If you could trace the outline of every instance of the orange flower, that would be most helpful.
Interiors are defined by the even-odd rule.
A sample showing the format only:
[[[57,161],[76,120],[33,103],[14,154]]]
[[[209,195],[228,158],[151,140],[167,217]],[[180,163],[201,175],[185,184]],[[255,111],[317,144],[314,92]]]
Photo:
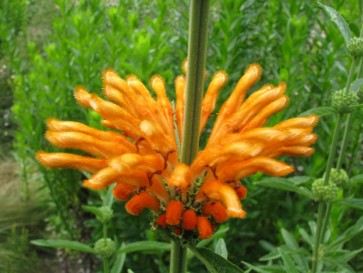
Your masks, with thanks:
[[[84,156],[67,153],[48,153],[41,151],[36,155],[38,161],[44,166],[54,168],[73,168],[91,173],[91,177],[83,182],[84,186],[98,191],[115,183],[113,193],[116,199],[128,201],[125,208],[130,214],[137,215],[147,207],[155,214],[155,226],[169,231],[172,236],[191,238],[196,235],[203,239],[211,236],[214,230],[212,224],[219,224],[231,217],[244,218],[246,214],[240,202],[246,197],[247,189],[242,185],[240,180],[250,175],[260,172],[275,176],[283,176],[292,172],[294,168],[276,159],[282,155],[309,156],[314,150],[311,146],[318,138],[311,132],[319,119],[314,115],[289,119],[271,127],[263,127],[270,116],[284,108],[290,99],[284,94],[286,86],[283,82],[277,86],[265,85],[246,98],[246,92],[261,78],[262,70],[258,64],[252,64],[247,69],[228,98],[221,107],[205,148],[199,152],[190,167],[178,161],[179,154],[177,135],[182,140],[182,128],[184,120],[186,77],[180,75],[175,81],[176,97],[175,110],[168,98],[164,81],[160,76],[154,76],[149,83],[156,96],[152,95],[142,82],[133,76],[122,79],[112,70],[106,70],[103,74],[103,90],[107,100],[88,92],[83,86],[75,89],[75,99],[84,107],[94,109],[103,119],[101,124],[110,129],[105,131],[92,128],[79,122],[57,120],[53,118],[47,121],[48,130],[45,135],[48,141],[61,148],[77,149],[89,155]],[[215,107],[219,92],[225,85],[228,79],[226,72],[220,71],[213,76],[202,102],[200,129],[202,131]],[[174,125],[174,114],[176,119],[176,129]]]

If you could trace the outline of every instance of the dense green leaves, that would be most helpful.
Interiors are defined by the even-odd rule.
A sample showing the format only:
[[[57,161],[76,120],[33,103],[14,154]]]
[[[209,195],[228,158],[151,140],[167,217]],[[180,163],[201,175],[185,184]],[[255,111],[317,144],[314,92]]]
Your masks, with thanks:
[[[191,250],[195,255],[206,267],[210,273],[243,273],[243,272],[239,267],[232,263],[227,260],[221,256],[206,248],[198,248],[191,246],[189,247]]]

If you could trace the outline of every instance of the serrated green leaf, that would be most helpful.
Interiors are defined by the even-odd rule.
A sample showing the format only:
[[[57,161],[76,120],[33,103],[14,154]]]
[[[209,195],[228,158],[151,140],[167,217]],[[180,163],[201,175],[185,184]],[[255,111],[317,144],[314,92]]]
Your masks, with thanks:
[[[349,207],[356,208],[362,210],[363,210],[363,199],[353,198],[347,198],[345,199],[339,200],[334,203],[339,204],[341,204]]]
[[[111,269],[111,272],[109,273],[121,273],[123,268],[126,257],[126,253],[117,253],[115,261]],[[125,246],[125,242],[124,244],[123,242],[120,248],[121,249]]]
[[[358,220],[355,224],[343,232],[339,237],[326,247],[326,252],[332,252],[336,251],[336,249],[341,247],[344,243],[350,240],[356,236],[360,233],[363,232],[363,216],[358,219]]]
[[[226,259],[228,258],[228,253],[227,248],[225,242],[223,238],[219,238],[221,239],[218,239],[215,249],[215,253],[221,256]]]
[[[98,219],[102,219],[103,215],[99,208],[97,207],[85,205],[82,205],[82,209],[95,215]]]
[[[276,247],[275,249],[271,251],[271,252],[264,256],[258,259],[261,261],[268,261],[277,259],[281,257],[280,253],[278,251]]]
[[[299,252],[300,250],[299,246],[297,242],[293,236],[286,230],[282,228],[281,231],[282,236],[288,248],[294,252]],[[304,272],[308,272],[309,268],[307,263],[305,259],[299,254],[293,254],[292,257],[295,262]]]
[[[349,25],[341,14],[333,8],[330,7],[319,2],[318,3],[318,4],[329,16],[331,20],[335,23],[342,35],[344,39],[346,44],[349,42],[350,38],[350,32]]]
[[[142,251],[155,252],[159,252],[170,251],[171,247],[170,243],[159,242],[153,241],[140,241],[132,243],[126,245],[118,250],[117,253],[128,253]]]
[[[289,255],[288,256],[282,248],[278,248],[278,251],[281,255],[283,262],[284,267],[286,271],[286,272],[293,273],[298,273],[298,272],[297,268],[295,264]]]
[[[225,259],[221,256],[206,248],[197,248],[193,246],[189,246],[189,248],[194,254],[206,267],[210,273],[241,273],[245,272],[236,265]]]
[[[297,186],[290,180],[286,178],[270,177],[272,178],[267,178],[260,181],[255,182],[256,185],[266,187],[278,189],[286,191],[291,191],[299,194],[308,198],[313,199],[313,195],[312,195],[311,191],[306,188],[301,186]]]
[[[94,249],[91,247],[85,244],[76,241],[64,240],[45,240],[39,239],[41,240],[32,240],[31,243],[35,245],[46,247],[57,248],[69,249],[88,253],[95,253]]]
[[[300,114],[299,116],[305,116],[314,114],[319,116],[320,117],[330,115],[332,114],[336,114],[336,110],[332,107],[327,106],[323,106],[321,107],[315,107],[308,110]]]

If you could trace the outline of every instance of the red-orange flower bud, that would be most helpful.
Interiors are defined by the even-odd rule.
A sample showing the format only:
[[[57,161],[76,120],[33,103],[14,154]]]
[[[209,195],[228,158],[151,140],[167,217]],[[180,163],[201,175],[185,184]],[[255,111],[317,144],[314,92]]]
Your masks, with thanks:
[[[160,208],[160,204],[158,200],[147,193],[143,192],[138,195],[136,195],[129,200],[126,204],[125,208],[128,213],[134,215],[138,215],[146,208],[148,208],[154,211],[154,212],[158,212]]]
[[[197,227],[200,240],[201,239],[206,239],[212,236],[213,232],[213,228],[210,222],[207,217],[203,216],[198,216],[197,221]]]
[[[122,183],[118,183],[114,188],[113,190],[113,194],[116,199],[124,201],[128,200],[128,199],[134,192],[135,187],[127,184]]]
[[[241,201],[242,200],[247,196],[247,188],[241,185],[242,186],[240,186],[237,188],[235,190],[237,194]]]
[[[191,209],[187,209],[189,210],[184,211],[183,216],[182,225],[183,229],[188,230],[193,230],[196,228],[197,222],[197,215],[195,211]]]
[[[181,220],[181,216],[183,212],[184,207],[182,202],[178,200],[172,200],[168,203],[166,211],[166,223],[170,225],[176,225],[180,224]]]
[[[206,203],[203,208],[203,214],[207,216],[212,216],[217,223],[221,223],[225,222],[228,218],[228,215],[226,209],[221,202],[208,202],[210,203]]]
[[[163,214],[159,216],[156,220],[156,224],[164,228],[167,226],[166,219],[166,214]]]

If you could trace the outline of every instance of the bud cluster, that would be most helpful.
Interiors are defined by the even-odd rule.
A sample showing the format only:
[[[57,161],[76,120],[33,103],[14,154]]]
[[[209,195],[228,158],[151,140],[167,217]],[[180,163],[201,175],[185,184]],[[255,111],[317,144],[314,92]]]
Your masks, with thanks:
[[[349,178],[345,170],[341,169],[338,172],[338,170],[334,168],[332,169],[331,170],[330,177],[330,181],[336,185],[339,186],[343,186],[348,183],[349,179]]]
[[[352,112],[352,106],[359,104],[358,100],[358,96],[356,92],[348,92],[344,89],[340,90],[333,93],[332,98],[332,103],[331,101],[332,107],[334,107],[340,114],[348,113]]]
[[[335,200],[338,192],[338,188],[333,182],[329,181],[328,185],[324,183],[324,179],[320,177],[320,179],[315,180],[312,185],[312,190],[314,199],[317,201],[323,201],[330,202]]]
[[[95,242],[94,249],[96,253],[97,254],[105,258],[112,256],[112,255],[116,250],[116,245],[114,241],[112,239],[108,238],[102,238]]]
[[[358,37],[354,37],[350,39],[350,40],[347,44],[347,48],[350,54],[355,58],[359,58],[363,57],[363,38]]]

